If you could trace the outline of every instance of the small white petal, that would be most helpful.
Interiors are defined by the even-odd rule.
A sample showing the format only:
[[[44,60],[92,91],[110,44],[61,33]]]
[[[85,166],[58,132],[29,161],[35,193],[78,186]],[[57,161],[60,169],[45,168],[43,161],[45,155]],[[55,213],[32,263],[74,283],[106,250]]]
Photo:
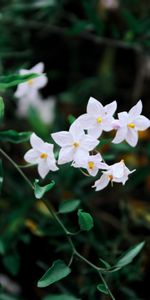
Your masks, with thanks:
[[[72,161],[73,159],[74,154],[74,150],[73,147],[64,147],[66,148],[61,148],[59,154],[58,164],[64,164]]]
[[[43,74],[43,75],[40,76],[32,80],[34,80],[34,88],[35,88],[39,89],[44,87],[47,83],[48,81],[47,77]]]
[[[114,120],[114,118],[110,116],[109,116],[105,118],[104,119],[102,122],[102,127],[104,131],[108,132],[112,130],[113,130],[113,128],[112,124]]]
[[[122,113],[118,113],[118,116],[120,123],[121,126],[126,126],[128,124],[129,120],[129,116],[127,112],[120,112]]]
[[[28,151],[27,152],[24,156],[24,158],[28,163],[35,164],[38,162],[39,158],[39,152],[34,150],[35,149],[31,149]]]
[[[88,151],[90,151],[94,149],[99,143],[99,141],[91,136],[89,135],[85,135],[82,141],[81,140],[81,144],[80,144],[82,148]]]
[[[34,133],[33,133],[30,138],[30,142],[32,147],[36,150],[41,151],[42,148],[44,144],[43,140],[40,138]]]
[[[117,144],[122,142],[125,138],[126,137],[127,129],[125,128],[121,128],[117,130],[116,135],[112,142],[113,143]]]
[[[41,151],[42,149],[42,152],[44,152],[51,156],[52,154],[53,156],[53,151],[54,145],[46,142],[43,144]]]
[[[123,176],[124,172],[124,163],[122,162],[118,162],[120,163],[116,163],[111,166],[112,173],[113,177],[121,178]]]
[[[143,107],[142,102],[140,99],[137,104],[131,108],[129,112],[129,116],[132,118],[135,118],[141,114],[142,110]]]
[[[90,97],[90,98],[87,105],[87,113],[90,115],[97,116],[99,113],[101,116],[101,113],[104,113],[104,108],[103,106],[99,101],[92,97]]]
[[[127,133],[126,138],[127,143],[131,146],[134,147],[137,145],[138,139],[138,134],[136,130],[132,129],[128,129]]]
[[[100,179],[96,181],[93,187],[96,187],[96,191],[99,191],[103,189],[108,185],[110,180],[107,174],[103,173],[103,174],[100,178]]]
[[[73,159],[75,163],[79,166],[82,166],[83,162],[83,161],[87,160],[88,155],[89,155],[88,151],[86,151],[82,149],[79,147],[79,149],[77,149],[74,155]]]
[[[22,83],[20,84],[19,84],[16,91],[14,95],[16,96],[14,97],[20,98],[27,94],[28,92],[28,84],[26,83]]]
[[[43,73],[44,69],[44,64],[45,63],[41,62],[37,64],[29,70],[31,71],[29,72],[34,73]]]
[[[94,118],[87,114],[84,114],[82,115],[77,119],[80,123],[82,128],[84,129],[88,129],[92,127],[93,127],[93,126],[95,122],[95,118]]]
[[[50,171],[47,163],[47,160],[41,160],[39,164],[38,165],[38,172],[42,179],[44,179],[49,172]]]
[[[100,124],[95,124],[92,128],[88,129],[88,134],[94,138],[96,138],[96,139],[100,137],[102,133],[103,129],[102,131],[102,125]]]
[[[56,171],[60,168],[57,167],[55,159],[53,159],[47,158],[47,162],[48,166],[51,171]]]
[[[135,126],[136,124],[136,129],[140,131],[146,130],[146,129],[150,127],[150,120],[144,116],[142,115],[140,115],[134,122]]]
[[[81,126],[80,122],[77,120],[79,119],[75,120],[71,126],[70,127],[69,131],[71,134],[73,138],[74,142],[80,141],[80,139],[82,139],[84,135],[84,132],[82,127]]]
[[[73,139],[70,133],[71,132],[64,131],[60,131],[62,132],[58,132],[51,134],[51,135],[53,139],[59,146],[63,147],[68,146],[72,144],[73,144]]]
[[[113,116],[117,108],[117,103],[118,102],[114,101],[104,107],[105,111],[105,113]]]
[[[97,174],[99,169],[95,167],[96,168],[90,169],[88,167],[88,171],[91,176],[95,177]]]

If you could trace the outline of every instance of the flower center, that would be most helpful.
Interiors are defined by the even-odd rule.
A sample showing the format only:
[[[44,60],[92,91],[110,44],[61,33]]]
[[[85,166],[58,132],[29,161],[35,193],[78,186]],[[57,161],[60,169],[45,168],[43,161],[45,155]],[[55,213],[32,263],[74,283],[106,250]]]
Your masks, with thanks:
[[[34,79],[30,79],[29,81],[28,79],[28,83],[31,87],[32,86],[34,81],[32,80]]]
[[[49,155],[45,153],[41,153],[40,156],[41,159],[46,159],[48,156]]]
[[[88,166],[91,171],[94,167],[94,162],[90,161],[89,160],[88,165]]]
[[[133,129],[134,127],[135,129],[135,124],[134,123],[130,123],[129,122],[128,127]]]
[[[78,148],[80,144],[78,142],[74,142],[73,144],[74,148]]]
[[[111,175],[108,176],[108,177],[111,182],[113,180],[113,176]]]
[[[103,118],[99,117],[96,119],[97,123],[100,123],[98,124],[102,123],[102,119]]]

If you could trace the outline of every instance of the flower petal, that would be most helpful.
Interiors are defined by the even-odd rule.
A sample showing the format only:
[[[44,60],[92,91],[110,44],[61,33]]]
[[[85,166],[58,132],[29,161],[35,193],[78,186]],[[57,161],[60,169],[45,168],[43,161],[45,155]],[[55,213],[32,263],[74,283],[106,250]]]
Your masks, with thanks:
[[[88,151],[84,150],[80,148],[78,149],[77,149],[74,155],[73,159],[76,164],[77,165],[81,167],[83,166],[83,162],[85,161],[89,154]]]
[[[99,169],[95,167],[96,168],[90,169],[88,167],[88,172],[91,176],[95,177],[97,174]]]
[[[35,151],[37,150],[31,149],[29,151],[28,150],[24,156],[24,159],[29,163],[34,164],[38,163],[39,157],[39,152]]]
[[[61,131],[59,132],[58,132],[51,134],[52,137],[55,142],[56,143],[60,146],[63,147],[68,146],[72,144],[73,144],[73,139],[70,133],[70,132],[65,131]]]
[[[44,179],[49,172],[50,170],[47,163],[47,160],[43,160],[39,162],[41,163],[38,164],[38,172],[42,179],[43,178]]]
[[[124,163],[122,162],[118,162],[120,163],[116,163],[111,166],[112,173],[113,177],[120,178],[123,176],[124,172]]]
[[[94,149],[99,143],[99,141],[95,138],[89,135],[85,135],[82,141],[81,142],[80,147],[81,145],[82,149],[87,150],[85,151],[90,151]]]
[[[129,121],[129,117],[128,113],[124,111],[125,112],[118,113],[118,116],[120,123],[121,126],[126,126],[127,125]]]
[[[43,62],[39,62],[39,63],[35,65],[35,66],[30,69],[30,72],[33,73],[43,73],[44,69],[44,63]]]
[[[104,119],[102,122],[102,127],[104,131],[108,132],[112,130],[113,130],[113,125],[112,125],[114,121],[114,118],[110,116],[109,116],[105,118]]]
[[[64,147],[66,148],[61,148],[60,153],[59,151],[59,155],[58,164],[64,164],[72,161],[73,159],[74,154],[74,150],[73,147]]]
[[[150,120],[144,116],[142,115],[140,115],[134,122],[136,126],[136,129],[140,131],[141,131],[145,130],[150,127]]]
[[[96,181],[93,187],[96,187],[96,191],[99,191],[103,189],[108,185],[110,180],[107,174],[103,173],[103,174],[100,178],[100,179]]]
[[[132,118],[135,118],[141,114],[142,110],[143,107],[142,102],[143,101],[139,100],[136,105],[131,108],[129,112],[129,116]]]
[[[82,128],[84,129],[88,129],[92,127],[93,127],[93,126],[95,122],[95,118],[94,118],[91,116],[87,114],[84,114],[82,115],[77,119],[80,123]]]
[[[102,125],[101,124],[97,124],[92,127],[93,128],[88,129],[88,134],[94,138],[96,138],[96,139],[100,137],[102,133],[103,129],[102,131]]]
[[[57,167],[55,159],[50,159],[48,156],[47,162],[48,166],[51,171],[56,171],[60,168]]]
[[[114,101],[104,107],[105,111],[105,113],[111,115],[111,116],[114,115],[115,112],[117,108],[117,103],[118,102]]]
[[[80,139],[82,139],[85,133],[84,132],[83,128],[81,126],[80,122],[77,120],[79,119],[75,120],[71,126],[70,127],[69,132],[70,132],[72,136],[74,141],[77,142],[75,141],[80,141]]]
[[[138,139],[138,134],[136,130],[132,129],[128,129],[126,137],[126,139],[125,139],[130,146],[135,147],[137,145]]]
[[[121,128],[117,130],[116,135],[112,142],[113,143],[117,144],[120,143],[125,139],[127,130],[126,128]]]
[[[44,144],[44,141],[40,138],[34,133],[33,133],[30,138],[30,142],[32,147],[36,150],[41,151],[42,148]]]
[[[20,98],[27,94],[29,89],[28,88],[28,84],[26,83],[23,83],[19,84],[16,91],[14,95],[16,96],[14,97]]]
[[[44,75],[44,74],[34,79],[33,78],[34,81],[34,85],[33,83],[34,88],[38,88],[36,89],[42,88],[46,85],[48,81],[47,77]]]
[[[92,97],[90,97],[90,98],[87,105],[87,112],[88,114],[93,116],[97,116],[97,115],[102,113],[103,115],[104,111],[104,107],[103,106],[99,101]]]

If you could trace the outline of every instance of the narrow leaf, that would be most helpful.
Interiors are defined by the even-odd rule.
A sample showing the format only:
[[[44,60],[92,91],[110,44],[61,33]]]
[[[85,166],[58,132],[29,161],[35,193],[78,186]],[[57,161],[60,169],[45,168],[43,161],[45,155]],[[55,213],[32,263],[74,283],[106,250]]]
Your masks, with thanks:
[[[0,123],[3,119],[4,115],[4,102],[2,97],[0,97]]]
[[[43,187],[38,184],[39,180],[37,179],[36,178],[34,185],[34,189],[35,187],[34,192],[35,196],[37,199],[41,199],[44,195],[45,193],[49,191],[54,187],[55,183],[53,180],[51,183],[44,186]]]
[[[140,243],[137,245],[131,248],[126,252],[121,257],[117,262],[115,266],[120,268],[125,266],[132,262],[132,261],[140,252],[144,246],[145,242],[141,242],[143,243]]]
[[[109,293],[104,284],[99,284],[98,283],[97,288],[100,292],[105,294],[109,294]]]
[[[61,203],[60,202],[59,209],[59,213],[65,214],[63,213],[68,213],[72,212],[76,210],[80,204],[80,200],[69,200],[65,201]]]
[[[70,274],[71,270],[62,260],[56,260],[52,265],[42,277],[38,282],[38,287],[43,288],[48,286],[62,279]]]
[[[39,74],[37,74],[33,73],[33,74],[22,75],[16,74],[4,76],[0,76],[0,90],[3,90],[17,85],[23,83],[39,76]]]
[[[6,131],[1,131],[0,134],[0,141],[7,142],[15,143],[16,144],[24,142],[29,140],[31,133],[32,132],[24,132],[18,133],[17,131],[13,130],[8,130]]]
[[[94,225],[92,216],[88,213],[84,212],[80,209],[79,211],[78,209],[78,219],[79,225],[81,230],[88,231],[92,229]]]

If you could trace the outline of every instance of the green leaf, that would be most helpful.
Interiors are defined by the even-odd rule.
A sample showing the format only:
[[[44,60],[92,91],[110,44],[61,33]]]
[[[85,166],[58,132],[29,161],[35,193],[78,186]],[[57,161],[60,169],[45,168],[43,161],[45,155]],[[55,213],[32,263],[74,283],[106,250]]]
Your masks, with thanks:
[[[17,298],[3,293],[1,294],[0,295],[0,300],[20,300]]]
[[[56,295],[52,294],[50,295],[49,295],[43,298],[45,299],[42,300],[80,300],[80,299],[73,296],[72,295],[62,294]]]
[[[2,161],[0,158],[0,193],[1,193],[3,182],[3,172]]]
[[[4,76],[0,76],[0,90],[3,90],[17,85],[23,83],[39,76],[39,74],[38,74],[32,73],[34,74],[21,75],[17,74]]]
[[[2,97],[0,97],[0,123],[3,119],[4,115],[4,102]]]
[[[122,255],[121,257],[117,262],[115,266],[116,267],[122,268],[123,267],[131,263],[133,260],[140,252],[144,246],[145,242],[141,242],[143,243],[140,243],[137,245],[131,248]]]
[[[36,178],[34,185],[35,190],[34,191],[35,196],[37,199],[41,199],[44,195],[45,193],[49,191],[54,187],[55,183],[53,180],[50,184],[48,184],[42,187],[38,184],[39,180],[37,179]]]
[[[19,255],[15,253],[11,255],[4,256],[3,261],[3,263],[8,272],[13,275],[17,275],[19,270],[20,264],[20,257],[18,256]]]
[[[16,144],[24,142],[29,140],[31,133],[32,132],[24,132],[18,133],[17,131],[13,130],[8,130],[6,131],[1,131],[0,134],[0,141],[7,142],[15,143]]]
[[[92,229],[94,225],[92,216],[88,213],[85,212],[80,209],[79,211],[78,209],[78,219],[79,225],[81,230],[88,231]]]
[[[41,288],[47,287],[48,286],[62,279],[70,274],[71,270],[64,262],[65,261],[60,260],[56,260],[52,265],[42,277],[38,282],[37,286]]]
[[[106,268],[107,269],[111,268],[111,265],[109,263],[102,259],[100,259],[100,260]]]
[[[76,119],[73,115],[69,115],[68,118],[69,123],[72,124]]]
[[[80,200],[69,200],[65,201],[61,203],[60,202],[59,209],[59,213],[65,214],[63,213],[68,213],[72,212],[76,210],[80,204]]]
[[[99,284],[98,283],[97,288],[100,292],[105,294],[109,294],[108,290],[107,289],[104,284]]]

